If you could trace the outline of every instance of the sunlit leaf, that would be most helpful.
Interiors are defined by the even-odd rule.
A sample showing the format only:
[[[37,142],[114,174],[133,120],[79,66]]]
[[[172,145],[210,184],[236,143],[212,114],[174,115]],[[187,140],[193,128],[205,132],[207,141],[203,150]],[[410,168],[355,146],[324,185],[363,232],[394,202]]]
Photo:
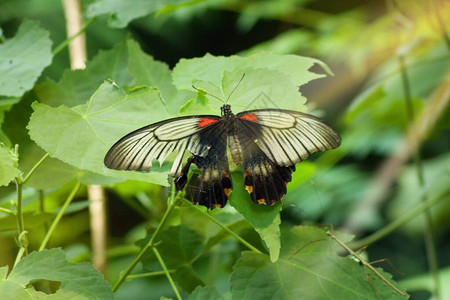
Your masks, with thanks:
[[[45,67],[49,65],[52,61],[51,46],[52,42],[49,38],[49,32],[45,30],[36,22],[27,20],[22,23],[17,32],[14,38],[12,38],[0,45],[0,95],[9,96],[21,97],[26,91],[31,89]]]
[[[6,280],[0,282],[0,294],[13,296],[7,299],[57,299],[67,298],[86,299],[113,299],[115,298],[110,285],[96,269],[90,263],[83,263],[75,264],[67,262],[64,252],[60,249],[52,249],[39,252],[34,252],[23,258],[14,268],[8,276]],[[47,280],[60,282],[61,286],[55,293],[48,295],[42,292],[38,292],[29,284],[37,280]],[[14,287],[13,291],[10,287]]]
[[[272,263],[266,255],[250,252],[245,252],[235,265],[230,279],[233,298],[242,299],[323,299],[331,298],[350,299],[404,299],[402,295],[397,294],[378,277],[365,267],[350,258],[339,256],[335,249],[341,250],[340,246],[326,235],[325,230],[311,227],[299,226],[282,230],[282,250],[278,262]],[[398,285],[391,280],[391,276],[378,269],[392,284]],[[340,238],[347,242],[349,238],[344,236]]]
[[[55,157],[78,168],[109,176],[147,181],[167,186],[167,178],[168,168],[162,169],[155,164],[152,172],[148,173],[110,170],[103,165],[103,158],[110,147],[119,139],[127,133],[168,116],[164,105],[156,89],[145,87],[138,88],[128,92],[123,92],[110,82],[105,82],[97,91],[87,103],[71,108],[64,106],[53,108],[47,105],[38,103],[33,104],[34,112],[29,122],[30,137],[41,147]]]
[[[298,92],[298,87],[310,81],[325,76],[308,71],[316,63],[326,68],[324,64],[315,59],[291,55],[280,55],[268,53],[260,53],[246,57],[233,56],[227,57],[220,56],[216,57],[208,54],[201,58],[183,59],[174,67],[173,76],[174,84],[180,89],[192,89],[193,84],[198,88],[205,90],[208,94],[217,96],[225,101],[234,90],[229,102],[233,106],[239,111],[245,108],[272,107],[299,110],[305,110],[304,104],[307,100]],[[217,111],[222,103],[216,99],[206,95],[210,100],[211,109]],[[245,73],[245,78],[240,81]],[[235,89],[239,82],[239,86]]]

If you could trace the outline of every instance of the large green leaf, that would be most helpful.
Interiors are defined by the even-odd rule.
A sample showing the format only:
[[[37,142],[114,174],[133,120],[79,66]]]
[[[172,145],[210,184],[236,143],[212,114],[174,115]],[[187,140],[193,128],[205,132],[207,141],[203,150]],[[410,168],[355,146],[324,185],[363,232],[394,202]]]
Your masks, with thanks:
[[[51,47],[52,42],[49,38],[49,32],[41,28],[36,22],[27,20],[22,23],[15,37],[8,40],[4,43],[0,45],[0,95],[20,97],[27,91],[31,89],[44,68],[50,64],[52,60]]]
[[[306,99],[299,93],[298,88],[310,81],[325,76],[308,71],[315,63],[327,68],[324,64],[315,59],[293,55],[280,55],[268,53],[260,53],[245,57],[236,56],[224,57],[220,56],[216,57],[208,54],[201,58],[187,59],[181,59],[174,69],[173,74],[174,84],[180,89],[192,89],[192,85],[204,89],[207,93],[217,96],[225,101],[230,95],[234,91],[229,102],[240,110],[245,109],[263,107],[274,107],[304,111]],[[206,95],[210,99],[211,111],[218,111],[221,102]],[[244,74],[245,76],[236,89],[234,89]]]
[[[144,87],[136,88],[128,92],[121,91],[114,83],[105,82],[86,104],[73,107],[61,106],[53,108],[45,104],[37,103],[33,104],[34,113],[32,114],[28,128],[31,138],[42,148],[47,151],[50,155],[78,168],[109,176],[147,181],[167,186],[167,178],[168,168],[158,168],[156,163],[150,173],[120,171],[107,169],[103,164],[103,158],[110,147],[120,138],[126,134],[138,128],[168,117],[167,111],[158,91],[154,88]]]
[[[10,150],[1,145],[0,146],[0,186],[5,186],[9,184],[16,177],[20,175],[20,170],[14,165],[14,161]]]
[[[77,264],[69,263],[66,258],[64,252],[60,249],[52,249],[39,252],[34,252],[22,259],[14,268],[6,279],[0,279],[0,294],[7,299],[85,299],[114,299],[114,295],[108,282],[104,280],[102,274],[97,271],[90,263],[81,263]],[[60,282],[62,286],[54,293],[48,295],[42,292],[38,292],[29,284],[37,280],[46,280]]]
[[[93,17],[106,14],[109,15],[109,24],[111,27],[122,28],[126,26],[130,22],[135,19],[143,17],[153,13],[159,12],[172,11],[184,6],[193,4],[204,1],[204,0],[159,0],[152,1],[142,0],[133,1],[121,0],[98,0],[88,6],[86,13],[87,17]]]
[[[312,227],[300,226],[282,230],[282,250],[278,262],[272,263],[266,255],[250,252],[244,252],[241,258],[235,265],[231,277],[231,292],[234,299],[367,299],[404,299],[401,295],[397,294],[380,279],[365,267],[352,259],[339,256],[336,250],[341,250],[340,246],[326,235],[325,230]],[[392,284],[397,285],[390,278],[391,276],[378,268],[377,270],[383,274]],[[348,241],[349,237],[341,237],[343,241]]]

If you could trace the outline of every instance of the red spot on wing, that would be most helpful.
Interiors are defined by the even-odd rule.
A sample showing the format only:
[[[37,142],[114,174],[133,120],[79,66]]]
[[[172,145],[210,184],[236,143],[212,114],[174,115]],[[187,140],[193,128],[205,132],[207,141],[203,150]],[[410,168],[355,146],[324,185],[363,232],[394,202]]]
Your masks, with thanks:
[[[241,119],[250,121],[257,122],[259,121],[258,117],[253,113],[249,113],[244,115],[243,115],[240,117]]]
[[[198,123],[198,127],[205,127],[217,122],[218,121],[217,119],[207,118],[201,118]]]

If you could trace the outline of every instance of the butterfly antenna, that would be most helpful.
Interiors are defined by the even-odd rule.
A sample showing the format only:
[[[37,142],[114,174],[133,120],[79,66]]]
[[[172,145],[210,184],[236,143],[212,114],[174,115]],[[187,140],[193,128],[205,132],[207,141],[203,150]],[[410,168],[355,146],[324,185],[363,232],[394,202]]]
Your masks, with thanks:
[[[223,101],[223,100],[216,96],[209,93],[202,89],[200,89],[196,87],[193,84],[192,86],[193,88],[198,91],[205,94],[206,95],[208,95],[218,100],[223,103],[227,103]]]
[[[242,81],[245,76],[245,73],[244,73],[239,81],[229,95],[228,98],[227,98],[225,103],[227,103],[231,96],[237,88]]]

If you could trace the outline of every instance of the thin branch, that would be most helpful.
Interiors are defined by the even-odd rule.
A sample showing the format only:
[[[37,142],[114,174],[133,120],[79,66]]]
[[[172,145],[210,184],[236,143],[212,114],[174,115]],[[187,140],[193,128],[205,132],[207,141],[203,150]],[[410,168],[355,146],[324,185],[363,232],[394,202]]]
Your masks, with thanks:
[[[201,209],[201,208],[195,205],[194,205],[189,201],[185,199],[185,202],[187,202],[209,219],[216,224],[235,238],[245,246],[249,249],[257,253],[263,254],[263,253],[245,240],[231,230],[226,226],[217,220],[209,214]]]
[[[40,251],[44,250],[48,243],[58,224],[72,200],[73,200],[81,185],[81,184],[78,180],[77,182],[60,210],[58,214],[51,225],[42,242],[40,246],[38,251]]]
[[[40,165],[49,157],[49,153],[46,153],[33,167],[28,173],[22,181],[22,184],[25,184],[33,174]]]
[[[407,295],[406,293],[400,290],[391,283],[381,274],[369,263],[366,261],[359,255],[351,249],[336,237],[332,232],[328,231],[327,230],[327,235],[329,236],[345,249],[347,251],[352,255],[358,259],[362,264],[368,268],[378,277],[390,287],[397,293],[401,295],[406,297]]]
[[[182,299],[176,286],[171,276],[169,271],[166,266],[163,259],[160,254],[156,247],[153,247],[152,249],[160,264],[163,269],[166,276],[173,290],[177,297],[177,299],[181,300]]]
[[[177,205],[182,198],[175,197],[175,186],[172,182],[172,186],[170,198],[170,203],[166,211],[158,225],[156,229],[147,243],[142,249],[130,265],[121,274],[119,278],[112,288],[112,291],[115,292],[125,280],[140,260],[147,251],[154,246],[154,241],[157,236],[162,229],[166,222],[172,211]]]
[[[440,299],[440,290],[439,267],[435,242],[432,217],[429,208],[423,211],[425,219],[425,225],[424,238],[429,266],[431,271],[434,285],[433,292],[436,299]],[[409,123],[413,123],[415,118],[414,113],[410,90],[410,86],[404,61],[404,57],[400,54],[399,58],[400,70],[407,114],[408,115]],[[420,144],[413,150],[415,150],[413,155],[417,173],[417,177],[420,189],[423,189],[425,184],[421,157]],[[426,202],[427,198],[426,193],[423,193],[421,199],[422,203]]]
[[[126,279],[126,281],[132,280],[134,279],[151,277],[165,275],[166,273],[166,271],[154,271],[155,272],[151,272],[145,273],[128,275]],[[168,273],[174,273],[175,271],[174,269],[171,269],[167,270]]]

